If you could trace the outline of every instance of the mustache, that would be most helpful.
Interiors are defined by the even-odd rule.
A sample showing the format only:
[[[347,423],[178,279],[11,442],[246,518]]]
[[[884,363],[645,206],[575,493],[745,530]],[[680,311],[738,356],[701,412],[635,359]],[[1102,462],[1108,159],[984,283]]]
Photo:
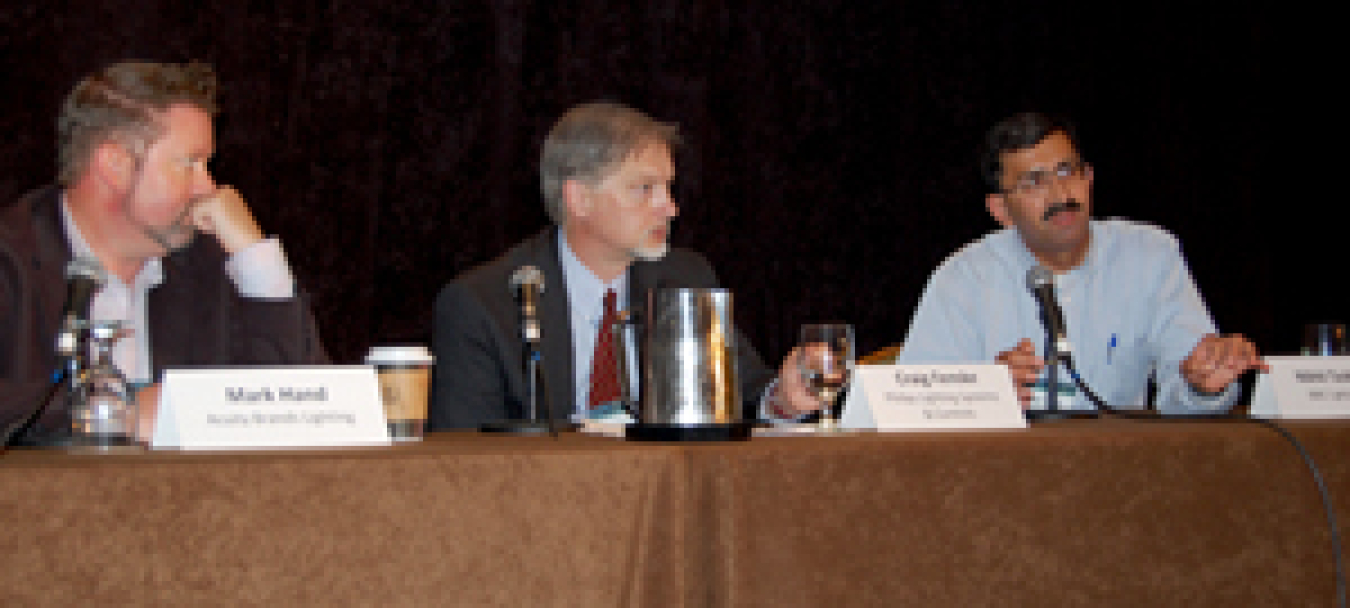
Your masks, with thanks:
[[[1082,209],[1082,204],[1075,199],[1067,199],[1066,201],[1055,203],[1049,206],[1043,215],[1043,221],[1049,221],[1055,215],[1061,212],[1068,211],[1076,211]]]

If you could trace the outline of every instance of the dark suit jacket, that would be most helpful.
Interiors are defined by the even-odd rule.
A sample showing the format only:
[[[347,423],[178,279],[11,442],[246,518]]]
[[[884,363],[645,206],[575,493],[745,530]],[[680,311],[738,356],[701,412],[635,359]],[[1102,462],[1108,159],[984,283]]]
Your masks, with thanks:
[[[486,422],[524,418],[526,395],[519,313],[510,284],[510,275],[523,265],[538,266],[545,278],[545,292],[540,301],[542,376],[545,395],[555,420],[567,420],[574,410],[575,392],[569,305],[558,250],[558,229],[550,228],[522,242],[497,259],[466,272],[441,290],[434,312],[434,349],[436,365],[428,425],[431,430],[475,428]],[[704,258],[689,250],[672,249],[661,261],[633,263],[629,271],[629,302],[645,302],[647,289],[658,287],[719,287],[714,272]],[[760,392],[773,375],[743,335],[738,334],[738,376],[746,403],[745,418],[754,418]]]
[[[165,367],[186,366],[320,364],[328,362],[312,316],[303,296],[284,301],[266,301],[241,297],[223,269],[227,255],[213,238],[205,236],[164,259],[164,281],[150,292],[148,306],[151,357],[156,379]],[[72,255],[59,212],[60,188],[48,187],[32,192],[0,212],[0,424],[4,429],[33,410],[49,386],[58,361],[53,350],[66,294],[65,267]],[[24,439],[37,442],[43,436],[60,436],[68,431],[69,415],[60,396]]]

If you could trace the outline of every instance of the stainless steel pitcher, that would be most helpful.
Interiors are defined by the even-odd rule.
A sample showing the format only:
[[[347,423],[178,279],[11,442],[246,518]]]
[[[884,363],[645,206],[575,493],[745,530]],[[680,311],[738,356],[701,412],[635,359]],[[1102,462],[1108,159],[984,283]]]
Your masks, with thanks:
[[[650,290],[642,326],[641,388],[642,396],[637,414],[639,424],[660,425],[714,425],[737,424],[742,422],[741,402],[737,380],[736,335],[732,318],[732,294],[725,289],[665,288]]]

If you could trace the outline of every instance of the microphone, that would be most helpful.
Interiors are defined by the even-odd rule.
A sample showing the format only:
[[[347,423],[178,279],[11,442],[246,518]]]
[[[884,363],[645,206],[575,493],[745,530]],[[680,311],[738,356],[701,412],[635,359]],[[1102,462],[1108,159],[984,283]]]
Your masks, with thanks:
[[[62,324],[57,337],[56,351],[61,357],[71,357],[78,354],[79,331],[87,324],[92,298],[102,287],[106,281],[106,272],[95,258],[75,258],[68,263],[65,270],[67,281],[67,295],[61,315]]]
[[[521,308],[522,337],[526,343],[537,345],[541,337],[541,331],[538,316],[538,307],[539,299],[544,291],[544,280],[543,273],[536,267],[532,265],[527,265],[519,268],[511,276],[510,283],[513,290],[516,294]]]
[[[67,281],[67,295],[61,315],[62,323],[57,333],[55,350],[62,359],[62,370],[52,381],[41,400],[33,410],[10,425],[0,433],[0,454],[4,453],[20,437],[46,412],[62,385],[73,390],[83,364],[82,333],[87,327],[90,307],[94,296],[106,281],[106,272],[98,261],[92,258],[75,258],[66,265],[65,274]]]
[[[544,291],[544,275],[538,268],[532,265],[526,265],[517,269],[510,277],[510,287],[520,304],[521,334],[524,344],[522,363],[525,383],[524,408],[524,418],[485,422],[480,427],[480,431],[519,434],[536,434],[549,433],[556,437],[558,423],[554,420],[545,391],[543,370],[540,364],[542,354],[539,349],[541,334],[538,312],[540,297]]]
[[[1117,409],[1105,403],[1083,380],[1074,365],[1063,314],[1054,293],[1053,272],[1041,266],[1036,266],[1028,271],[1026,280],[1028,288],[1039,303],[1042,322],[1047,332],[1046,358],[1047,362],[1046,380],[1047,384],[1046,406],[1050,416],[1058,415],[1058,369],[1061,362],[1064,366],[1072,381],[1100,412],[1117,413]]]
[[[1071,347],[1067,337],[1062,311],[1055,296],[1052,272],[1042,266],[1036,266],[1028,271],[1026,279],[1027,287],[1039,303],[1042,321],[1045,326],[1054,352],[1046,354],[1056,358],[1060,355],[1066,355],[1070,353]]]
[[[1045,353],[1046,365],[1046,408],[1048,415],[1055,416],[1059,415],[1058,393],[1059,389],[1058,372],[1062,354],[1067,361],[1069,346],[1064,326],[1062,312],[1055,298],[1052,272],[1042,266],[1037,265],[1028,271],[1026,280],[1027,286],[1039,304],[1042,322],[1047,332]]]

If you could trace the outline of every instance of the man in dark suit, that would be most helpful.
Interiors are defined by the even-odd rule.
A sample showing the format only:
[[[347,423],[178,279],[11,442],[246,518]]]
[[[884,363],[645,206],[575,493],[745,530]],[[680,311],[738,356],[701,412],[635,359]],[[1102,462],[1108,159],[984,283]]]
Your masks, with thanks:
[[[215,74],[208,66],[130,62],[115,64],[82,80],[66,98],[59,122],[59,185],[41,188],[0,212],[0,428],[18,430],[20,443],[55,442],[68,435],[72,420],[60,394],[45,415],[24,429],[19,426],[39,405],[60,365],[54,350],[66,293],[65,267],[73,258],[94,259],[107,271],[107,281],[91,300],[91,320],[124,321],[129,332],[113,349],[113,363],[133,382],[143,386],[136,395],[140,413],[138,435],[147,440],[156,412],[159,375],[166,366],[314,364],[328,362],[309,309],[299,294],[278,239],[265,238],[246,203],[232,187],[216,185],[206,166],[214,151]],[[198,231],[211,237],[193,240]]]
[[[619,104],[597,103],[574,107],[555,124],[544,144],[540,162],[541,186],[547,209],[556,225],[522,242],[497,259],[467,272],[445,287],[436,302],[434,340],[436,368],[428,426],[434,430],[473,428],[495,421],[526,418],[526,389],[519,309],[510,286],[513,273],[526,265],[540,269],[546,290],[540,305],[542,373],[548,408],[555,420],[566,420],[605,405],[619,395],[618,388],[596,378],[609,370],[596,344],[602,341],[608,310],[627,310],[654,287],[719,287],[714,272],[705,259],[692,251],[668,247],[669,222],[678,212],[669,188],[675,173],[670,149],[678,142],[675,128]],[[746,419],[760,415],[761,402],[771,417],[794,418],[819,407],[796,371],[796,352],[787,356],[777,382],[748,341],[738,335],[738,369]]]

